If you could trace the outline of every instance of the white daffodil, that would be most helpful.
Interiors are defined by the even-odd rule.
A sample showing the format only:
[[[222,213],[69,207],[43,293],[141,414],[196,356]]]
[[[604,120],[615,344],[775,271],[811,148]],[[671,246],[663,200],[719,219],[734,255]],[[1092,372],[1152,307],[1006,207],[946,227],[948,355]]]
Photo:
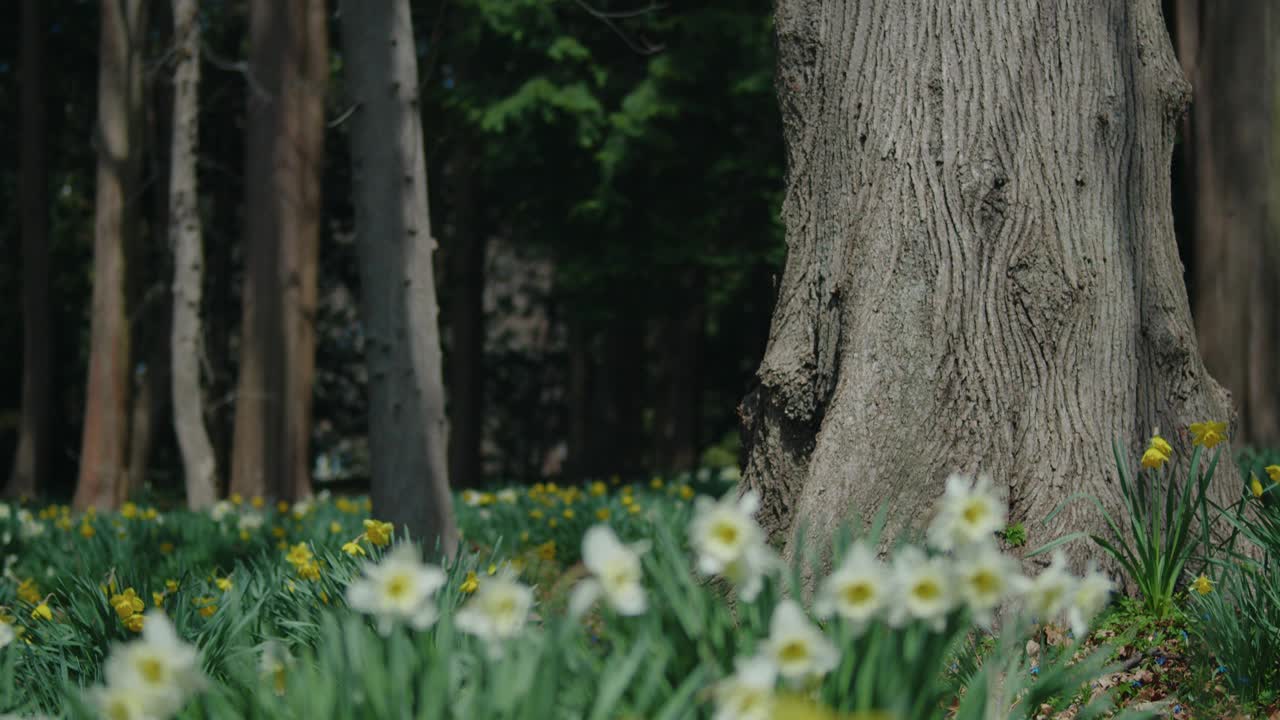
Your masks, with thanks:
[[[608,525],[594,525],[584,534],[582,550],[583,563],[593,576],[582,581],[574,590],[570,600],[570,612],[574,617],[581,615],[601,594],[618,614],[631,616],[643,614],[647,608],[647,599],[641,582],[642,574],[640,556],[649,549],[647,542],[629,546],[622,543]]]
[[[491,650],[496,654],[500,652],[497,641],[515,636],[523,629],[533,603],[533,591],[518,581],[510,571],[504,570],[483,582],[469,601],[456,614],[455,621],[458,628],[464,632],[482,638],[491,643]]]
[[[774,694],[777,672],[777,667],[767,658],[757,656],[750,658],[737,660],[735,674],[717,683],[713,690],[717,708],[712,720],[770,720],[773,716]]]
[[[0,520],[7,520],[11,517],[12,513],[10,506],[4,503],[0,502]]]
[[[993,620],[994,611],[1003,600],[1020,588],[1022,579],[1017,561],[1000,551],[991,542],[968,546],[956,556],[955,571],[960,593],[977,623],[988,628]]]
[[[938,632],[945,626],[946,615],[953,606],[955,600],[952,588],[953,580],[942,557],[927,557],[919,547],[909,546],[899,551],[895,556],[892,568],[894,591],[898,597],[890,606],[889,622],[895,626],[900,626],[913,619],[927,623]]]
[[[511,488],[506,488],[496,492],[496,497],[498,501],[509,504],[515,504],[518,500],[518,494],[516,490]]]
[[[88,691],[88,699],[98,712],[98,716],[112,720],[160,720],[168,717],[169,713],[159,714],[147,706],[147,698],[133,687],[119,686],[99,686]]]
[[[1069,607],[1073,599],[1078,580],[1067,571],[1065,558],[1060,551],[1054,554],[1051,564],[1034,578],[1025,583],[1025,594],[1028,610],[1041,622],[1045,622],[1057,616]]]
[[[376,617],[379,631],[386,636],[397,622],[405,622],[417,630],[428,628],[437,618],[438,612],[434,595],[447,581],[447,576],[440,568],[421,562],[416,548],[409,544],[398,545],[378,564],[366,563],[363,577],[351,583],[347,590],[347,601],[351,608]]]
[[[776,556],[766,543],[762,532],[753,517],[759,506],[758,494],[750,490],[737,499],[731,491],[717,501],[701,496],[697,498],[695,514],[690,524],[689,535],[691,544],[698,555],[698,570],[705,575],[720,575],[729,580],[744,600],[751,602],[761,589],[764,575],[776,565]]]
[[[1085,575],[1077,584],[1068,609],[1068,617],[1072,630],[1076,637],[1083,638],[1088,631],[1091,620],[1106,604],[1115,586],[1110,578],[1097,570],[1092,562]]]
[[[480,505],[480,493],[469,489],[463,491],[461,494],[462,501],[468,506],[474,507]]]
[[[990,540],[993,534],[1005,526],[1007,511],[1004,503],[996,494],[990,478],[984,475],[974,481],[966,476],[954,474],[946,479],[946,488],[937,514],[927,531],[930,544],[938,550],[947,551],[966,545]]]
[[[251,512],[247,512],[239,517],[238,522],[238,529],[242,531],[255,531],[261,528],[265,522],[265,518],[261,513]]]
[[[887,601],[889,577],[883,565],[867,545],[860,542],[851,547],[839,566],[820,588],[814,607],[815,613],[821,617],[840,616],[851,624],[855,633],[860,633],[873,619]]]
[[[10,644],[15,638],[15,632],[9,624],[0,622],[0,649],[2,649]]]
[[[762,654],[777,667],[780,674],[791,681],[799,681],[806,678],[824,675],[835,667],[839,660],[839,651],[808,618],[802,609],[794,600],[785,599],[775,608],[770,623],[770,634],[764,643]]]
[[[201,672],[197,648],[179,638],[170,620],[162,613],[153,610],[145,615],[141,638],[114,649],[106,661],[105,672],[108,687],[112,689],[128,689],[140,699],[144,715],[125,715],[125,717],[167,717],[179,711],[191,694],[197,692],[204,687],[205,679]],[[107,696],[114,699],[116,694],[107,690]]]

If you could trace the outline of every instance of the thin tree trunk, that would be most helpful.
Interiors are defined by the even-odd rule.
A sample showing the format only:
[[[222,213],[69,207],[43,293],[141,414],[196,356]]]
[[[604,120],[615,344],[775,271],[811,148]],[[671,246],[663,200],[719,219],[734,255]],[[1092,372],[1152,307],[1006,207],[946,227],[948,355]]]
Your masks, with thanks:
[[[182,457],[188,507],[195,510],[211,507],[216,499],[216,464],[213,448],[206,430],[200,368],[202,345],[201,303],[203,286],[203,241],[199,211],[196,166],[199,131],[200,31],[197,0],[173,0],[174,27],[178,55],[174,75],[174,96],[169,193],[169,235],[174,255],[172,329],[170,337],[171,372],[174,427]]]
[[[1177,122],[1189,98],[1155,0],[1064,0],[1054,3],[1008,3],[995,0],[847,2],[840,0],[779,0],[776,21],[780,50],[778,84],[788,155],[788,189],[783,210],[789,253],[758,386],[744,403],[747,449],[746,485],[762,491],[762,522],[791,541],[799,524],[820,548],[843,522],[864,520],[887,504],[891,535],[927,518],[949,472],[987,472],[1008,492],[1013,519],[1039,522],[1074,491],[1091,491],[1113,510],[1120,504],[1111,447],[1117,437],[1135,452],[1157,427],[1189,451],[1183,430],[1193,421],[1229,419],[1228,399],[1200,362],[1172,231],[1169,163]],[[1094,505],[1074,503],[1040,531],[1046,541],[1072,530],[1106,530]],[[1221,472],[1212,492],[1221,501],[1238,490],[1232,472]],[[1088,546],[1068,548],[1079,559]]]
[[[344,0],[341,5],[347,86],[357,106],[350,135],[362,289],[362,313],[366,334],[366,359],[369,377],[369,435],[373,512],[428,543],[438,540],[445,557],[452,557],[457,543],[447,476],[447,432],[437,305],[432,264],[435,243],[430,228],[414,37],[408,0],[374,3]]]
[[[454,203],[453,246],[450,251],[448,281],[453,285],[448,317],[452,340],[448,377],[449,417],[449,477],[453,486],[459,488],[479,488],[483,483],[481,447],[485,414],[484,399],[484,350],[485,326],[483,297],[485,277],[486,236],[479,221],[482,210],[475,192],[475,170],[468,158],[462,158],[452,169],[452,178],[458,185]]]
[[[1275,112],[1280,86],[1280,9],[1266,0],[1243,0],[1226,5],[1202,0],[1179,0],[1177,15],[1178,42],[1182,64],[1194,90],[1185,150],[1194,179],[1190,195],[1195,217],[1193,239],[1194,308],[1199,340],[1207,369],[1229,390],[1240,420],[1239,437],[1263,448],[1280,444],[1280,271],[1280,204],[1274,200],[1280,189],[1280,113]]]
[[[319,222],[319,175],[323,136],[323,83],[327,53],[321,0],[254,0],[250,4],[250,70],[246,176],[246,277],[242,300],[241,359],[233,443],[231,489],[242,494],[297,498],[310,493],[309,456],[311,394],[314,375],[314,328]]]
[[[143,98],[141,56],[145,14],[143,0],[102,0],[99,69],[97,144],[98,159],[95,206],[94,281],[88,377],[79,479],[73,503],[79,510],[90,506],[112,508],[125,468],[128,439],[130,372],[130,331],[126,304],[126,243],[136,227],[136,193],[141,157],[141,133]]]
[[[23,366],[22,407],[17,448],[5,495],[12,498],[29,498],[47,488],[52,394],[49,280],[48,207],[44,83],[44,33],[41,0],[24,0],[22,8],[21,71],[22,130],[19,137],[23,287]]]

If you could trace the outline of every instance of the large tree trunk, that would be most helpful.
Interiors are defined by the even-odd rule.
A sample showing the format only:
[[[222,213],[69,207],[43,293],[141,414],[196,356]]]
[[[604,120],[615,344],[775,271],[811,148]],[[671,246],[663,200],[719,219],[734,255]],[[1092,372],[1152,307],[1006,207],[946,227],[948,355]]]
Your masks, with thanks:
[[[202,355],[201,303],[203,284],[203,241],[198,202],[196,163],[199,125],[200,39],[197,0],[172,0],[177,56],[174,78],[174,96],[169,185],[169,235],[174,255],[172,327],[170,336],[171,376],[174,427],[182,457],[188,507],[195,510],[211,507],[216,499],[216,462],[205,424],[203,395],[200,378],[200,359]]]
[[[430,228],[414,37],[408,0],[372,3],[361,0],[343,0],[341,18],[348,88],[357,107],[350,134],[362,293],[362,315],[366,333],[370,419],[369,426],[373,512],[427,543],[438,539],[445,557],[452,557],[457,541],[446,472],[447,436],[437,304],[432,266],[435,244]]]
[[[137,190],[141,156],[143,93],[141,52],[146,14],[143,0],[102,0],[99,69],[97,145],[98,159],[95,206],[94,275],[88,380],[79,479],[73,503],[78,510],[90,506],[113,507],[126,464],[130,378],[130,331],[126,304],[126,242],[136,230]]]
[[[323,83],[327,42],[324,36],[323,3],[319,0],[255,0],[250,3],[250,71],[246,174],[246,232],[247,260],[240,348],[241,362],[237,394],[231,477],[231,490],[245,494],[292,498],[310,494],[309,451],[311,395],[314,373],[314,324],[319,223],[319,176],[323,137]]]
[[[23,284],[23,365],[22,406],[17,448],[5,495],[12,498],[32,498],[39,490],[47,489],[50,440],[51,403],[52,398],[48,229],[48,207],[44,83],[44,28],[40,0],[24,0],[22,7],[21,80],[20,186]]]
[[[1192,245],[1193,301],[1199,342],[1207,369],[1229,390],[1240,421],[1238,437],[1259,447],[1280,445],[1280,281],[1280,205],[1275,199],[1280,187],[1280,114],[1275,111],[1280,87],[1280,9],[1267,0],[1245,0],[1228,4],[1203,0],[1179,0],[1176,18],[1180,59],[1194,90],[1185,147],[1191,178],[1189,198],[1194,209]]]
[[[1189,98],[1155,0],[1060,0],[1056,2],[779,0],[776,19],[780,54],[777,80],[788,152],[788,187],[783,209],[789,252],[765,358],[743,409],[747,444],[746,484],[763,493],[762,523],[794,544],[793,530],[803,524],[814,543],[825,546],[841,522],[859,523],[887,503],[891,534],[926,519],[949,472],[986,472],[1008,491],[1013,517],[1039,523],[1070,493],[1089,490],[1114,509],[1120,501],[1111,449],[1117,437],[1134,449],[1157,427],[1172,437],[1192,421],[1229,419],[1228,397],[1209,377],[1200,360],[1172,232],[1169,170],[1174,128]],[[1095,507],[1081,501],[1033,532],[1045,542],[1071,529],[1105,529]],[[1220,499],[1234,491],[1236,478],[1224,469],[1213,491]]]

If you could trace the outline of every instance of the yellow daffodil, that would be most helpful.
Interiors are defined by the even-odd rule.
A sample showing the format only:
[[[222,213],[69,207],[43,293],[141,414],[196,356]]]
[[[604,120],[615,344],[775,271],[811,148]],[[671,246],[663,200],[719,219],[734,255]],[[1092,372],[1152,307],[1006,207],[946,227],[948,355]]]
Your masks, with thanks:
[[[124,592],[110,597],[110,604],[122,620],[126,620],[134,614],[142,612],[145,608],[145,604],[133,588],[127,588]]]
[[[1153,469],[1159,469],[1169,460],[1169,456],[1152,446],[1145,451],[1141,459],[1141,463],[1144,468]]]
[[[362,546],[357,541],[350,541],[342,545],[341,550],[345,553],[352,557],[365,556],[366,552]]]
[[[152,591],[153,605],[158,608],[163,607],[165,597],[165,593]]]
[[[127,519],[135,519],[138,515],[138,506],[132,502],[126,502],[121,506],[120,515]]]
[[[387,545],[391,542],[394,532],[394,527],[392,523],[379,521],[375,519],[367,519],[362,522],[365,528],[365,535],[371,544],[379,547]]]
[[[339,534],[342,532],[343,528],[342,524],[336,521],[330,522],[329,529],[331,534]]]
[[[1162,438],[1158,433],[1152,435],[1150,443],[1150,447],[1155,449],[1167,457],[1171,457],[1173,453],[1173,450],[1169,443]]]
[[[226,592],[232,589],[233,585],[232,581],[230,577],[223,577],[215,579],[215,584],[219,590]]]
[[[179,588],[179,584],[177,580],[173,579],[166,579],[165,584],[166,592],[172,593],[177,592]]]
[[[95,529],[87,522],[80,524],[79,533],[83,538],[92,538],[96,533]]]
[[[1251,473],[1250,480],[1250,490],[1255,498],[1261,498],[1264,492],[1263,486],[1257,477]]]
[[[541,519],[544,517],[543,511],[539,509],[534,509],[529,512],[529,517],[536,520]]]
[[[654,476],[650,482],[650,487],[655,490],[663,488],[663,478]]]
[[[554,540],[550,540],[536,547],[536,553],[538,557],[545,561],[554,561],[556,557],[556,545]]]
[[[228,498],[230,502],[236,505],[241,505],[244,501],[242,495],[239,493],[232,492]]]
[[[488,567],[486,571],[487,575],[492,576],[498,571],[498,566],[492,562]]]
[[[314,557],[306,543],[299,543],[291,548],[286,557],[286,561],[296,567],[304,565],[310,562]]]
[[[41,602],[31,611],[31,619],[42,619],[46,621],[52,621],[53,618],[51,610],[47,604],[48,603]]]
[[[555,529],[554,528],[558,527],[558,519],[553,517],[548,520],[548,527]]]
[[[605,507],[601,507],[595,511],[595,516],[598,520],[603,521],[607,521],[610,516],[610,512],[609,508]]]
[[[565,519],[573,519],[575,516],[575,511],[571,508],[566,508],[562,514]]]
[[[465,594],[470,594],[475,592],[479,586],[477,575],[474,571],[469,571],[464,581],[460,587],[460,591]]]
[[[144,615],[140,613],[135,613],[124,620],[124,626],[129,630],[135,633],[139,633],[142,631],[144,624]]]
[[[695,494],[692,488],[688,485],[681,485],[679,489],[679,494],[680,498],[687,501],[692,499]]]
[[[590,494],[597,497],[605,495],[607,492],[607,487],[604,482],[596,481],[590,485]]]
[[[1211,421],[1191,424],[1189,429],[1193,436],[1193,444],[1202,445],[1207,448],[1212,448],[1226,439],[1227,424],[1223,422]]]
[[[276,508],[278,513],[283,514],[288,513],[290,506],[288,502],[282,500],[277,503]]]
[[[1280,465],[1270,465],[1265,468],[1265,471],[1273,482],[1280,483]]]
[[[197,608],[200,615],[206,618],[210,617],[217,612],[216,598],[210,597],[197,597],[192,600],[193,605]]]
[[[638,504],[632,504],[628,506],[628,512],[633,515],[639,514],[642,510],[642,507]]]
[[[17,589],[18,597],[29,604],[35,605],[40,603],[42,597],[37,584],[33,578],[28,578],[20,583]]]
[[[265,503],[265,499],[260,496],[255,496],[251,499],[250,504],[256,509],[260,509],[264,507]]]
[[[1213,591],[1214,582],[1206,576],[1202,574],[1192,582],[1191,587],[1193,590],[1201,595],[1206,595]]]

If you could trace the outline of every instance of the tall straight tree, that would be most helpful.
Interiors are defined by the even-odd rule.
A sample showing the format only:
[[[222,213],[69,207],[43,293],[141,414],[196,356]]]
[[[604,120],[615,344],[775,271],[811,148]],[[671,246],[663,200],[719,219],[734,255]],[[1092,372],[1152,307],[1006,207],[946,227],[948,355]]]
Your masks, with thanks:
[[[78,508],[115,506],[126,470],[130,376],[130,332],[126,298],[128,241],[136,231],[137,191],[142,149],[143,98],[142,47],[146,14],[144,0],[101,0],[101,17],[97,127],[95,137],[98,157],[96,180],[92,315],[87,391],[79,477],[73,503]]]
[[[22,7],[20,60],[21,64],[20,204],[23,280],[23,366],[22,407],[17,448],[6,492],[9,497],[30,497],[46,486],[49,460],[51,407],[52,400],[48,228],[48,206],[44,84],[45,48],[41,0],[24,0]]]
[[[1206,366],[1232,394],[1242,438],[1261,447],[1280,446],[1280,281],[1280,160],[1280,8],[1268,0],[1242,0],[1228,4],[1203,0],[1179,0],[1175,19],[1180,59],[1193,89],[1193,104],[1187,119],[1190,131],[1183,145],[1194,217],[1191,238],[1193,306],[1200,343]]]
[[[241,494],[296,498],[310,494],[309,444],[314,366],[318,247],[321,218],[320,185],[324,130],[323,101],[328,69],[324,0],[253,0],[250,4],[250,46],[246,176],[246,277],[243,297],[240,374],[237,395],[230,487]]]
[[[1188,423],[1229,418],[1228,395],[1209,377],[1199,356],[1173,234],[1170,201],[1170,161],[1177,123],[1189,96],[1155,0],[1061,0],[1049,2],[779,0],[776,11],[779,53],[777,83],[787,148],[788,178],[783,213],[789,251],[758,386],[743,405],[748,448],[746,484],[762,492],[761,521],[792,543],[801,524],[817,539],[888,506],[891,535],[927,514],[950,472],[989,473],[1008,495],[1014,518],[1041,521],[1069,494],[1090,491],[1115,512],[1121,504],[1111,445],[1118,438],[1135,451],[1158,427],[1185,454]],[[1072,529],[1107,532],[1095,505],[1071,504],[1042,533],[1047,540]],[[1231,472],[1221,472],[1211,491],[1220,502],[1237,491]]]
[[[171,143],[169,185],[169,234],[174,256],[173,303],[170,343],[171,359],[171,390],[174,426],[182,457],[188,506],[193,510],[211,506],[216,499],[216,465],[214,453],[205,424],[203,396],[200,378],[200,362],[202,343],[201,303],[204,272],[203,241],[198,201],[196,165],[199,125],[200,35],[197,0],[172,0],[177,56],[174,75],[173,122]]]
[[[341,17],[347,86],[357,107],[352,119],[351,146],[369,385],[369,427],[373,512],[429,543],[437,539],[446,557],[452,555],[458,543],[447,482],[447,435],[438,316],[432,261],[435,244],[429,221],[426,169],[418,97],[417,59],[408,0],[377,2],[343,0]]]

